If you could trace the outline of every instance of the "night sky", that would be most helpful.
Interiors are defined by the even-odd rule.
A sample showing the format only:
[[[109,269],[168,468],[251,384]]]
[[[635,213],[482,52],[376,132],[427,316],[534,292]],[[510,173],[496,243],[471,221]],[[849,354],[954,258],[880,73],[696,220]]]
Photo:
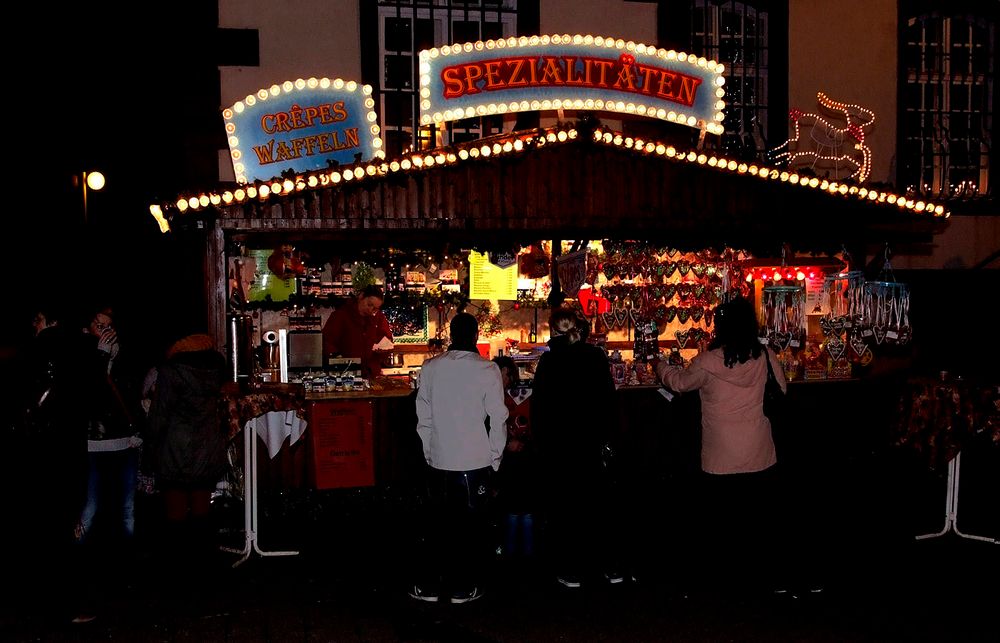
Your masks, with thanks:
[[[170,325],[191,326],[188,317],[198,318],[201,295],[199,241],[183,234],[161,235],[147,208],[151,203],[214,184],[217,179],[217,148],[225,146],[218,94],[218,69],[215,63],[216,3],[176,2],[115,10],[99,5],[53,9],[51,5],[22,7],[9,25],[21,32],[28,44],[8,53],[12,96],[25,95],[23,118],[15,118],[20,110],[8,108],[8,125],[15,154],[17,197],[8,203],[8,238],[14,247],[3,332],[6,345],[28,333],[36,301],[53,299],[76,311],[101,302],[113,305],[138,342],[145,328],[155,337]],[[82,192],[73,176],[97,168],[108,178],[104,191],[89,193],[87,219],[84,224]]]

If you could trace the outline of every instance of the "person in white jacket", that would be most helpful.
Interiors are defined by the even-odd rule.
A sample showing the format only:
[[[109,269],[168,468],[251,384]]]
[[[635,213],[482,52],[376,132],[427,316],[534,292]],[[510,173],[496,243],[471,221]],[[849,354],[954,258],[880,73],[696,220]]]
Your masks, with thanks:
[[[491,478],[499,467],[507,439],[506,422],[508,416],[500,371],[496,364],[480,356],[477,350],[478,324],[474,316],[459,312],[450,323],[451,343],[447,352],[424,362],[416,398],[417,430],[428,466],[429,551],[420,562],[422,573],[408,594],[418,600],[436,602],[445,590],[452,603],[465,603],[483,596],[477,575],[485,563],[490,541],[488,505],[491,497]]]

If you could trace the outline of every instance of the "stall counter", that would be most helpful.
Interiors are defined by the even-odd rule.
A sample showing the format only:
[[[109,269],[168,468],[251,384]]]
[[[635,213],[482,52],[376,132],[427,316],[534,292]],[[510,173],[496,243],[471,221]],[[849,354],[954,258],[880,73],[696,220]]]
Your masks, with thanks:
[[[309,480],[316,489],[359,487],[390,484],[401,480],[420,467],[417,456],[422,454],[415,429],[416,424],[414,394],[407,378],[378,377],[374,379],[368,389],[347,391],[311,391],[306,393],[309,421]]]

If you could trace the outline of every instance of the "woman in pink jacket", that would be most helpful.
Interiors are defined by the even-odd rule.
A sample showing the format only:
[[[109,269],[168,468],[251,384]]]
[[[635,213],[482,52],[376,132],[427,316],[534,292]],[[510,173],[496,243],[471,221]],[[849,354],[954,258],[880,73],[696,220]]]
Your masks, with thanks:
[[[719,306],[715,314],[715,337],[708,350],[697,355],[686,368],[659,361],[654,365],[661,382],[676,392],[699,391],[701,400],[701,470],[699,508],[702,517],[699,541],[704,549],[694,573],[700,580],[712,583],[755,585],[778,581],[780,565],[774,557],[777,533],[776,522],[780,515],[778,508],[777,460],[770,422],[763,412],[763,395],[768,373],[766,360],[770,360],[776,378],[782,389],[787,389],[783,372],[773,352],[759,342],[756,314],[751,302],[739,297]]]

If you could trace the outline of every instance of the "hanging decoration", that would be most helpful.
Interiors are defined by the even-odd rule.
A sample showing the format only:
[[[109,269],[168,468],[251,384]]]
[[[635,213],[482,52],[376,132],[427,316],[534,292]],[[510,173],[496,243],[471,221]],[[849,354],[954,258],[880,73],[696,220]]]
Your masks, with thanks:
[[[865,285],[865,304],[868,316],[871,321],[871,330],[876,345],[905,345],[909,343],[912,333],[908,316],[910,299],[908,286],[895,280],[889,257],[889,247],[885,251],[885,261],[879,279],[868,281]]]
[[[870,322],[864,306],[865,290],[865,282],[863,272],[855,270],[846,270],[825,276],[822,293],[826,300],[826,313],[819,320],[820,330],[825,338],[824,347],[827,352],[834,360],[839,360],[848,350],[847,356],[865,366],[872,361],[873,355],[868,345],[872,334]]]
[[[824,277],[822,294],[826,304],[826,312],[819,322],[820,328],[824,336],[840,335],[845,330],[867,337],[871,331],[865,332],[870,323],[866,316],[863,303],[865,278],[861,271],[841,271]]]
[[[767,286],[763,288],[764,337],[769,345],[778,353],[789,348],[798,348],[802,345],[805,335],[805,288],[799,285],[788,285],[786,286]]]

